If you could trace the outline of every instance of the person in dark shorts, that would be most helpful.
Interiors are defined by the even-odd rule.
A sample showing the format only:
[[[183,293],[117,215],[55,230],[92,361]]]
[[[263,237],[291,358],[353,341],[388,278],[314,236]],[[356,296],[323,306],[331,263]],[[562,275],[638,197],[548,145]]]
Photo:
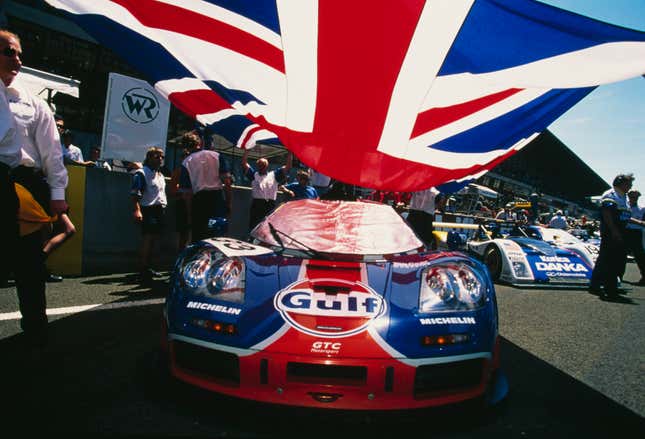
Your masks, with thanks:
[[[163,149],[152,147],[147,152],[142,168],[134,172],[131,193],[133,204],[133,217],[134,221],[141,224],[142,238],[140,253],[140,263],[139,268],[142,281],[149,281],[155,277],[161,277],[160,273],[152,269],[150,265],[151,250],[154,242],[158,242],[165,225],[165,209],[167,205],[167,200],[165,190],[165,178],[160,170],[164,157]]]

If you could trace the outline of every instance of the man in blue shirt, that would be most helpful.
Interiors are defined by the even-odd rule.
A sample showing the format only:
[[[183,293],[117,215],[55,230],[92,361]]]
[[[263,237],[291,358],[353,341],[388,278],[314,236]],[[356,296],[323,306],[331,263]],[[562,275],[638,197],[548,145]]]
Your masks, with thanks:
[[[317,191],[313,186],[309,185],[310,176],[305,170],[299,170],[296,177],[297,181],[286,185],[283,187],[285,194],[293,200],[304,199],[318,199],[319,195]]]

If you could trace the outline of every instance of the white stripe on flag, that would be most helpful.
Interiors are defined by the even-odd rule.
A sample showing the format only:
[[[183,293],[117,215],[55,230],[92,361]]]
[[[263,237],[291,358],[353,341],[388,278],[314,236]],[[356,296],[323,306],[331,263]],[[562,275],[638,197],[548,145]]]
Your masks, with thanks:
[[[472,5],[474,0],[428,0],[425,5],[399,73],[392,95],[384,127],[377,150],[383,153],[396,157],[407,157],[406,149],[425,96],[430,89],[437,74]]]
[[[286,75],[288,79],[287,83],[286,126],[292,130],[304,132],[309,132],[313,131],[316,109],[317,87],[317,75],[318,65],[317,61],[318,41],[318,0],[302,0],[296,1],[278,0],[277,3],[281,29]]]
[[[202,0],[156,0],[158,1],[191,11],[231,25],[245,32],[263,40],[281,50],[281,40],[280,35],[256,22],[236,13],[232,11]]]

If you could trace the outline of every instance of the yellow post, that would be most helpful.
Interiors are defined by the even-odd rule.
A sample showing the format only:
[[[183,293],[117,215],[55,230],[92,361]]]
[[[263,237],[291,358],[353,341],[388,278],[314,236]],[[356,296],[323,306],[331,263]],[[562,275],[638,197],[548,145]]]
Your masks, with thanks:
[[[85,192],[86,184],[86,168],[81,166],[67,166],[69,180],[66,192],[66,199],[71,211],[69,215],[76,229],[76,233],[61,246],[50,255],[47,261],[48,268],[55,274],[70,275],[82,275],[82,258],[83,248]]]

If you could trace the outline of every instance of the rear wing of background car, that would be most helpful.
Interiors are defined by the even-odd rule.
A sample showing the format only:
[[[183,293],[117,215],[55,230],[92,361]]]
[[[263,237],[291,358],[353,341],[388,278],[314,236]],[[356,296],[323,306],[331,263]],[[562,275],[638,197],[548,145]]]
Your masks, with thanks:
[[[466,223],[444,222],[433,222],[435,242],[436,248],[453,250],[458,249],[464,249],[468,241],[476,241],[480,242],[498,238],[504,238],[510,236],[527,236],[524,230],[514,221],[505,221],[491,220],[484,223]]]
[[[436,248],[441,249],[456,250],[465,249],[468,241],[475,240],[488,240],[492,239],[492,235],[483,224],[465,223],[433,222],[433,235],[435,239]]]

